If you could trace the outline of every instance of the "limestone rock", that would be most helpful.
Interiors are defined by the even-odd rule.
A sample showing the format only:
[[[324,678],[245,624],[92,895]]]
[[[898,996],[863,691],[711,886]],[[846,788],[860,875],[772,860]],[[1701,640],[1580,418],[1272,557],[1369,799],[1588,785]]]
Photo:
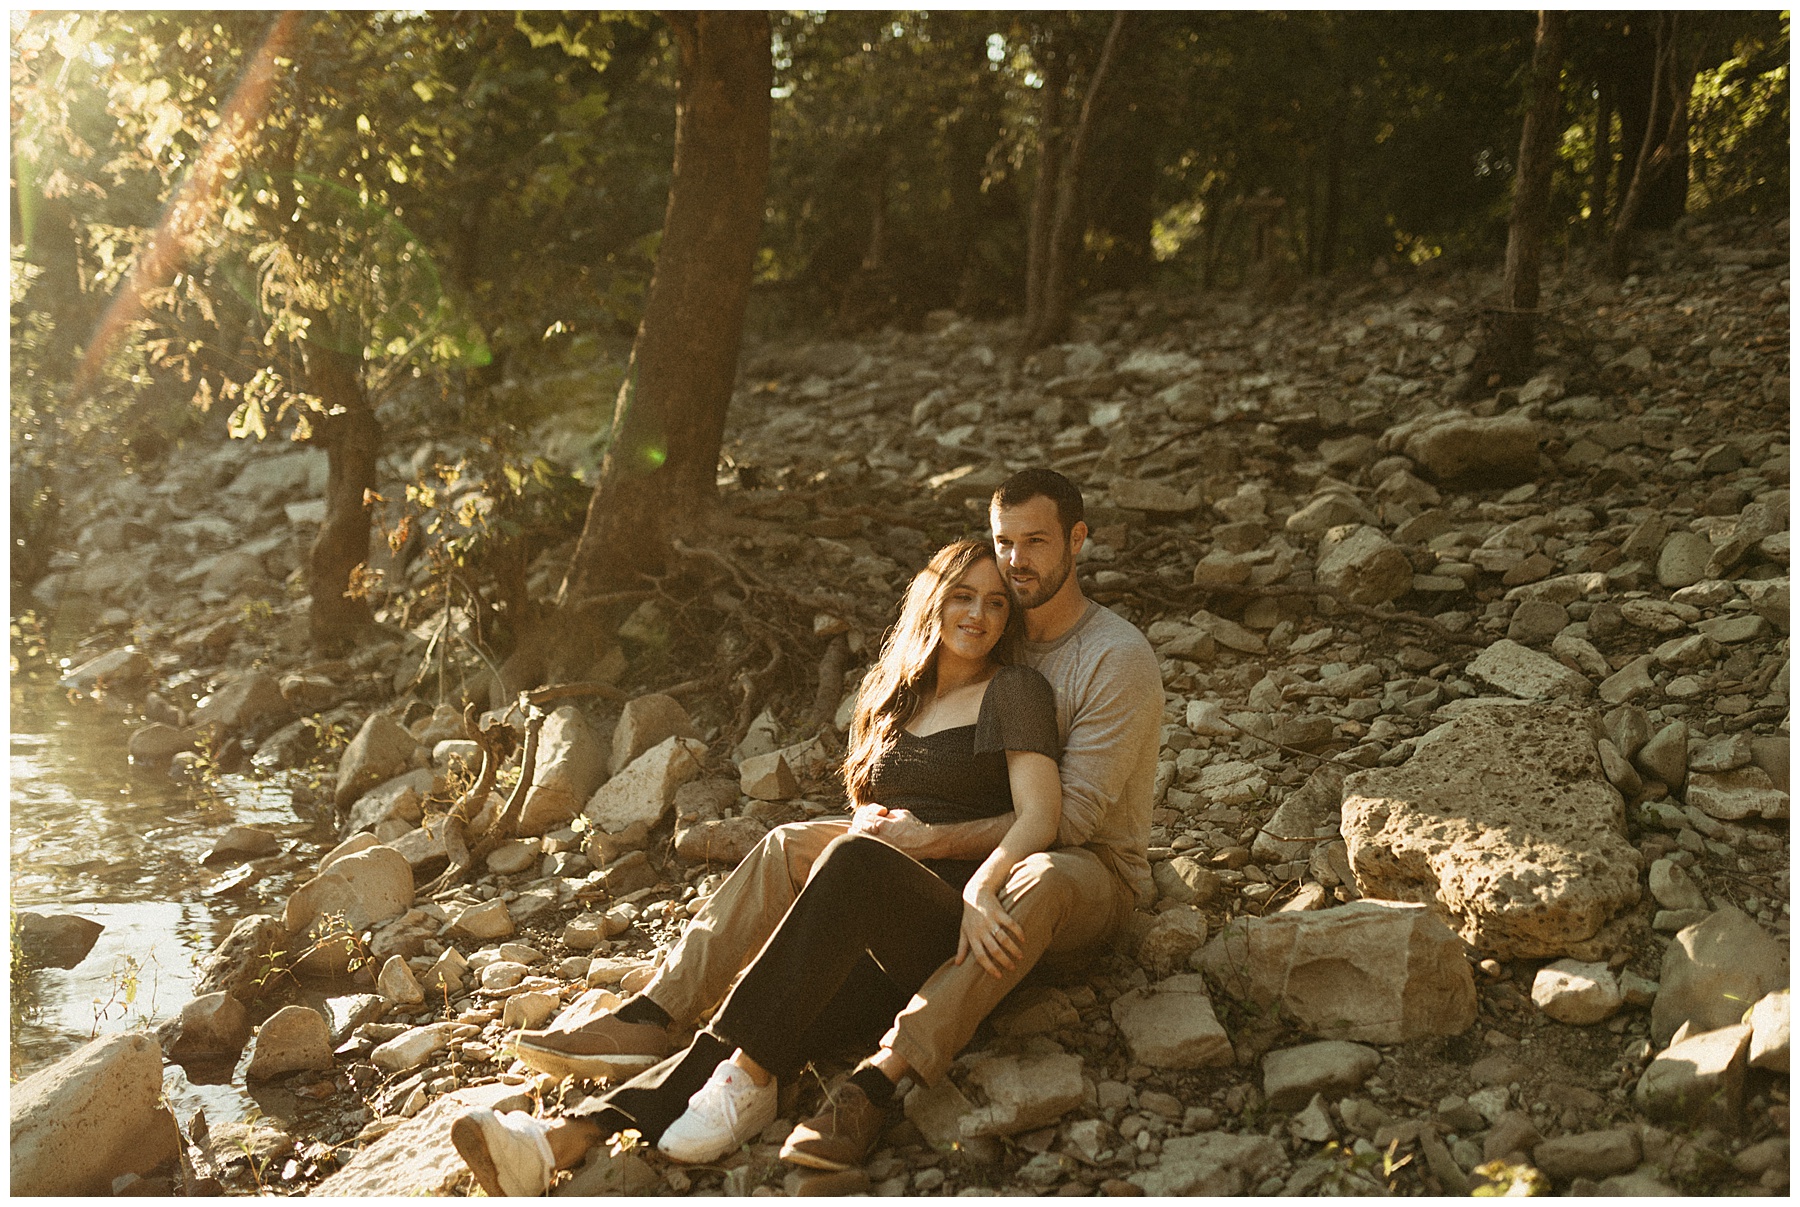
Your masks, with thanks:
[[[424,992],[404,958],[397,954],[390,957],[382,967],[377,980],[377,988],[381,997],[388,1001],[405,1005],[416,1004],[424,1001]]]
[[[1658,555],[1656,569],[1658,581],[1665,587],[1673,589],[1690,586],[1707,577],[1706,570],[1713,551],[1710,542],[1690,531],[1678,530],[1669,535]]]
[[[1288,533],[1303,536],[1317,534],[1347,524],[1375,524],[1378,520],[1376,514],[1356,496],[1340,489],[1336,489],[1319,495],[1291,515],[1284,526]]]
[[[255,732],[291,718],[292,710],[282,695],[277,680],[265,671],[251,671],[235,678],[225,686],[202,700],[194,710],[190,720],[195,727],[214,726],[226,734]]]
[[[800,794],[799,783],[782,752],[776,751],[744,760],[740,767],[740,785],[744,794],[754,799],[772,801],[789,800]]]
[[[125,646],[100,655],[71,670],[59,680],[59,686],[72,690],[90,692],[96,689],[128,685],[141,680],[153,670],[150,658],[133,646]]]
[[[506,999],[501,1013],[503,1025],[508,1028],[536,1029],[542,1026],[561,1006],[560,996],[554,992],[538,990],[515,993]]]
[[[414,892],[412,869],[403,855],[390,847],[377,845],[336,860],[328,869],[305,883],[289,898],[283,920],[289,934],[300,934],[326,915],[342,916],[344,927],[355,932],[404,913],[413,904]]]
[[[978,1109],[951,1079],[946,1077],[935,1086],[916,1085],[905,1097],[904,1114],[919,1130],[928,1144],[942,1153],[963,1147],[976,1159],[998,1156],[995,1141],[986,1138],[966,1139],[961,1124]]]
[[[1347,767],[1342,763],[1326,762],[1317,767],[1302,787],[1289,795],[1264,827],[1260,828],[1251,845],[1252,856],[1266,864],[1306,858],[1319,840],[1314,834],[1339,807]]]
[[[171,1112],[160,1104],[163,1082],[163,1055],[150,1035],[135,1032],[105,1035],[11,1087],[10,1192],[16,1196],[109,1195],[115,1179],[127,1174],[145,1174],[176,1154],[180,1140]]]
[[[239,1053],[250,1034],[249,1014],[242,1002],[224,992],[213,992],[196,997],[185,1004],[177,1017],[158,1031],[165,1055],[172,1061]]]
[[[1565,958],[1538,970],[1533,983],[1531,998],[1542,1012],[1557,1021],[1574,1025],[1588,1025],[1602,1021],[1616,1013],[1624,1004],[1623,996],[1615,978],[1605,963],[1587,963]]]
[[[483,1107],[500,1111],[532,1108],[528,1088],[496,1082],[454,1091],[430,1103],[422,1112],[356,1152],[345,1165],[312,1190],[312,1195],[333,1198],[356,1198],[449,1195],[457,1183],[468,1178],[469,1169],[451,1142],[451,1124],[455,1117],[470,1108]]]
[[[348,806],[367,790],[410,769],[417,742],[392,716],[378,712],[370,716],[346,748],[340,760],[334,800],[339,809]]]
[[[1425,476],[1438,483],[1465,481],[1485,485],[1506,485],[1529,480],[1537,475],[1539,463],[1537,430],[1530,420],[1516,413],[1478,419],[1459,412],[1449,412],[1391,430],[1383,436],[1382,447],[1403,453],[1417,463]]]
[[[390,819],[396,819],[415,826],[423,819],[423,800],[443,783],[431,769],[421,768],[406,772],[379,784],[361,795],[351,807],[341,832],[349,834],[372,829]]]
[[[1775,820],[1788,818],[1789,794],[1775,788],[1769,776],[1759,767],[1751,766],[1719,774],[1692,773],[1688,778],[1685,795],[1687,802],[1714,818],[1733,821],[1753,817]]]
[[[164,768],[175,754],[195,749],[199,731],[192,728],[181,728],[161,723],[151,723],[137,729],[130,737],[127,748],[128,757],[134,765],[155,768]]]
[[[1413,568],[1407,556],[1376,528],[1366,525],[1344,525],[1327,530],[1322,540],[1315,576],[1318,583],[1338,593],[1351,603],[1374,606],[1395,599],[1412,589]]]
[[[1428,735],[1405,765],[1357,772],[1345,780],[1342,829],[1358,890],[1364,897],[1429,902],[1482,954],[1502,959],[1564,955],[1573,944],[1591,938],[1614,913],[1638,901],[1641,857],[1625,838],[1623,800],[1602,773],[1588,716],[1558,705],[1474,709]]]
[[[1393,1044],[1420,1037],[1460,1034],[1477,1017],[1474,983],[1462,942],[1425,905],[1365,899],[1325,911],[1285,913],[1233,920],[1203,950],[1197,961],[1210,978],[1232,996],[1265,1008],[1276,1007],[1305,1032],[1329,1038]]]
[[[688,861],[717,863],[733,869],[760,843],[768,829],[761,822],[748,816],[697,821],[692,825],[677,829],[674,837],[676,854]]]
[[[1555,637],[1569,624],[1568,611],[1561,605],[1550,600],[1523,600],[1515,610],[1510,620],[1506,635],[1507,639],[1525,645],[1536,645]]]
[[[281,850],[281,841],[277,836],[266,831],[244,826],[229,826],[215,841],[201,862],[205,865],[233,862],[244,859],[256,859],[278,854]]]
[[[1273,1109],[1288,1111],[1299,1108],[1319,1094],[1327,1094],[1334,1098],[1358,1090],[1381,1063],[1381,1054],[1373,1048],[1343,1041],[1323,1041],[1267,1053],[1262,1060],[1264,1095]]]
[[[1502,639],[1487,647],[1467,668],[1468,674],[1522,699],[1584,698],[1592,693],[1593,687],[1585,676],[1568,668],[1554,658],[1507,639]]]
[[[253,914],[239,920],[227,936],[201,965],[201,975],[193,990],[197,997],[219,991],[227,992],[242,1002],[252,1001],[260,991],[262,980],[269,968],[269,956],[288,947],[288,932],[281,920],[266,914]]]
[[[432,1056],[448,1047],[451,1024],[440,1024],[414,1027],[380,1044],[371,1052],[370,1059],[376,1066],[389,1073],[399,1073],[418,1067]]]
[[[1204,913],[1191,906],[1177,906],[1159,913],[1155,922],[1140,941],[1137,950],[1137,959],[1153,977],[1166,975],[1186,965],[1189,956],[1205,943],[1207,935],[1207,923]]]
[[[1265,1135],[1216,1132],[1173,1136],[1164,1142],[1160,1163],[1154,1168],[1133,1173],[1125,1179],[1147,1196],[1239,1196],[1249,1194],[1267,1179],[1283,1172],[1287,1166],[1286,1154],[1280,1142]]]
[[[345,695],[344,690],[330,678],[324,675],[303,672],[286,674],[279,677],[278,686],[283,698],[293,710],[305,713],[318,712],[329,708],[338,703]]]
[[[1669,910],[1707,910],[1706,898],[1680,865],[1666,858],[1652,862],[1648,882],[1650,890],[1660,906]]]
[[[1189,905],[1206,905],[1217,897],[1221,887],[1218,875],[1190,856],[1176,856],[1171,859],[1153,864],[1153,877],[1159,895]]]
[[[1787,988],[1767,994],[1752,1007],[1749,1020],[1753,1030],[1748,1059],[1751,1067],[1785,1072],[1789,1071],[1790,1025],[1790,994]]]
[[[583,814],[607,833],[618,833],[639,822],[647,826],[655,825],[667,810],[678,787],[700,774],[706,747],[694,739],[671,737],[645,752],[596,791],[587,803]]]
[[[1193,511],[1205,502],[1197,489],[1183,492],[1165,483],[1121,478],[1113,480],[1109,487],[1110,501],[1115,507],[1161,514],[1180,514]]]
[[[1641,1076],[1634,1095],[1638,1108],[1654,1118],[1734,1127],[1739,1116],[1747,1056],[1753,1029],[1747,1022],[1694,1034],[1657,1055]]]
[[[1644,745],[1634,761],[1639,769],[1647,776],[1667,785],[1672,789],[1678,789],[1685,780],[1689,739],[1688,729],[1685,723],[1677,721],[1664,727]]]
[[[1744,580],[1739,583],[1740,589],[1756,614],[1775,626],[1781,633],[1788,633],[1790,624],[1789,593],[1789,577],[1785,575],[1778,578],[1761,580]]]
[[[1028,1131],[1054,1122],[1083,1100],[1082,1062],[1078,1056],[1066,1054],[1039,1056],[983,1056],[972,1061],[968,1070],[969,1080],[981,1089],[987,1102],[963,1118],[960,1125],[963,1137],[1006,1136]]]
[[[1608,1130],[1567,1135],[1543,1141],[1532,1149],[1533,1163],[1557,1181],[1566,1181],[1579,1177],[1598,1179],[1628,1172],[1640,1163],[1642,1155],[1637,1129],[1630,1127],[1617,1127]]]
[[[1608,711],[1603,722],[1609,738],[1626,759],[1634,759],[1651,737],[1650,721],[1644,710],[1634,705],[1622,705]]]
[[[1695,772],[1717,774],[1736,770],[1752,763],[1754,758],[1751,735],[1742,732],[1721,735],[1701,741],[1689,751],[1688,770]]]
[[[1266,640],[1259,634],[1235,622],[1202,609],[1192,614],[1188,619],[1188,624],[1208,635],[1218,645],[1243,653],[1262,653],[1266,651]]]
[[[540,843],[534,839],[515,839],[497,846],[487,857],[486,865],[489,870],[500,875],[517,875],[537,865],[541,849]]]
[[[1661,988],[1651,1009],[1651,1034],[1656,1043],[1666,1043],[1683,1023],[1690,1023],[1694,1031],[1708,1031],[1738,1023],[1749,1004],[1788,984],[1788,954],[1785,945],[1772,938],[1752,919],[1735,908],[1726,908],[1678,932],[1664,953],[1659,981]]]
[[[318,1011],[306,1006],[290,1005],[270,1016],[257,1031],[245,1077],[250,1081],[266,1080],[295,1071],[331,1069],[335,1063],[326,1020]]]
[[[105,928],[103,924],[74,915],[43,915],[33,912],[21,912],[15,916],[16,940],[24,960],[32,967],[67,969],[76,967],[89,953]]]
[[[518,832],[525,836],[538,836],[564,825],[577,815],[585,803],[606,777],[605,748],[580,710],[572,705],[563,705],[546,718],[539,737],[539,747],[532,780],[520,815]]]
[[[1635,659],[1605,679],[1600,685],[1599,694],[1602,701],[1608,704],[1622,705],[1631,700],[1654,692],[1657,688],[1648,671],[1654,660],[1649,654]]]
[[[451,927],[452,933],[462,935],[481,941],[508,937],[515,933],[515,926],[505,901],[497,898],[464,908],[456,917]]]
[[[387,1008],[387,1003],[377,994],[348,994],[325,999],[324,1012],[334,1049],[339,1046],[359,1027],[368,1022],[379,1020]]]
[[[1194,973],[1172,976],[1145,989],[1133,990],[1114,1001],[1110,1012],[1136,1061],[1153,1067],[1183,1069],[1229,1065],[1234,1059],[1230,1041],[1214,1013],[1203,979]]]
[[[650,694],[633,699],[625,705],[613,734],[609,770],[614,775],[625,769],[642,754],[672,737],[695,738],[699,736],[683,706],[672,697],[660,694]]]

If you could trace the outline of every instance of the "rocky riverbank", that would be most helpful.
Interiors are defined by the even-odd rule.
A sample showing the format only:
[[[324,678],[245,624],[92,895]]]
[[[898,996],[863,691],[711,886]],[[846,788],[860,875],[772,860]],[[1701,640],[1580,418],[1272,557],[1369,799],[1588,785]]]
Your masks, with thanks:
[[[45,629],[86,634],[66,683],[136,712],[132,759],[195,781],[239,764],[279,775],[335,822],[337,844],[293,894],[257,891],[280,845],[249,827],[222,836],[216,858],[243,919],[206,967],[194,1001],[157,1036],[165,1059],[223,1061],[258,1087],[265,1117],[217,1126],[186,1118],[153,1160],[95,1156],[80,1187],[338,1194],[467,1192],[473,1183],[449,1146],[448,1119],[469,1103],[566,1110],[598,1087],[535,1076],[507,1056],[507,1035],[523,1026],[571,1025],[644,982],[688,915],[769,826],[842,808],[832,774],[856,681],[908,577],[940,543],[981,527],[984,498],[1012,467],[1050,463],[1082,483],[1091,511],[1084,588],[1144,628],[1163,661],[1166,719],[1151,851],[1160,900],[1084,978],[1031,981],[998,1010],[944,1086],[914,1089],[866,1168],[826,1177],[788,1171],[774,1152],[820,1087],[789,1087],[770,1132],[717,1167],[685,1169],[639,1149],[595,1153],[556,1193],[1463,1193],[1488,1185],[1573,1193],[1785,1193],[1788,1183],[1788,259],[1784,224],[1687,227],[1648,249],[1654,269],[1617,287],[1572,271],[1549,286],[1543,371],[1518,389],[1469,389],[1484,277],[1394,276],[1272,307],[1221,297],[1104,296],[1086,307],[1073,341],[1013,364],[1010,327],[933,314],[922,332],[751,348],[733,408],[721,507],[686,540],[706,587],[692,599],[648,599],[625,623],[605,680],[579,695],[485,715],[503,751],[541,714],[534,773],[520,789],[515,758],[478,811],[522,810],[517,836],[486,851],[464,879],[427,892],[448,863],[444,817],[481,760],[458,705],[493,705],[479,676],[457,676],[442,613],[418,623],[407,601],[433,569],[383,546],[385,623],[345,659],[308,660],[301,564],[322,513],[323,456],[235,444],[188,451],[165,467],[73,488],[74,538],[30,596]],[[161,1064],[116,1038],[14,1089],[14,1191],[76,1177],[55,1136],[97,1118],[145,1136]],[[776,675],[743,636],[746,612],[797,622],[818,665]],[[581,368],[505,386],[520,397],[597,397],[600,375]],[[428,446],[388,457],[392,496],[448,448]],[[547,593],[570,552],[565,544],[533,563],[533,587]],[[568,447],[566,417],[540,432],[545,446]]]

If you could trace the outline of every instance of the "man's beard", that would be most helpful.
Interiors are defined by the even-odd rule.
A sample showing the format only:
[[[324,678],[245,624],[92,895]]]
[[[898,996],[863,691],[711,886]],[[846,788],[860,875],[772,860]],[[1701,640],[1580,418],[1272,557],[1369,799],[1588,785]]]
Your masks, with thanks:
[[[1019,606],[1028,610],[1041,606],[1055,596],[1067,580],[1073,568],[1073,558],[1065,544],[1064,557],[1053,571],[1037,579],[1036,589],[1023,590],[1015,585],[1014,589],[1018,594]]]

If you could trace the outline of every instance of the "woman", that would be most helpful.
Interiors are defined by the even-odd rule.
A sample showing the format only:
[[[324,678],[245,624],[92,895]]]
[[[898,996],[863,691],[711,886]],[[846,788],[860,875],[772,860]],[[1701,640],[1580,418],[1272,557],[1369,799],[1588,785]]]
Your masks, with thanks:
[[[998,895],[1015,863],[1053,843],[1060,820],[1059,741],[1052,690],[1039,673],[1011,662],[1024,623],[986,543],[965,539],[940,550],[910,584],[901,613],[861,691],[843,774],[855,816],[850,831],[830,844],[777,929],[684,1058],[709,1060],[733,1046],[657,1142],[661,1151],[682,1162],[714,1161],[762,1131],[776,1116],[777,1081],[795,1075],[817,1054],[829,1012],[852,998],[859,976],[884,980],[888,1001],[904,1005],[944,961],[974,958],[985,968],[1013,967],[1020,933]],[[459,1120],[458,1146],[491,1194],[502,1191],[495,1164],[532,1166],[504,1181],[532,1187],[544,1162],[565,1167],[599,1137],[585,1119],[550,1129],[525,1115],[478,1112]],[[993,853],[982,861],[917,861],[856,828],[903,809],[929,825],[1014,815]],[[905,1063],[884,1047],[858,1066],[831,1106],[857,1131],[877,1128]],[[843,1168],[861,1159],[832,1129],[807,1121],[790,1137],[782,1158],[818,1168]]]

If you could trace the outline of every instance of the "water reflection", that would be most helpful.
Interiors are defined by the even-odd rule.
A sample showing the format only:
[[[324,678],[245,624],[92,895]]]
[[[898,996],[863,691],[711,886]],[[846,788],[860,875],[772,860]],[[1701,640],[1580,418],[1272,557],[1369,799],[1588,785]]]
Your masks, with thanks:
[[[14,911],[79,914],[105,925],[91,953],[75,969],[37,969],[12,983],[11,1074],[18,1079],[62,1057],[96,1035],[137,1029],[174,1017],[191,997],[198,965],[238,919],[255,912],[277,912],[331,836],[295,810],[289,791],[279,782],[225,776],[212,794],[199,794],[156,776],[134,775],[125,753],[131,722],[90,701],[72,702],[55,689],[15,685],[11,693],[11,906]],[[166,1071],[165,1087],[182,1121],[201,1105],[213,1121],[242,1118],[255,1104],[240,1086],[194,1084],[177,1065]],[[254,862],[254,874],[230,884],[237,863],[206,867],[201,862],[222,830],[231,825],[255,825],[283,838],[284,855]]]

